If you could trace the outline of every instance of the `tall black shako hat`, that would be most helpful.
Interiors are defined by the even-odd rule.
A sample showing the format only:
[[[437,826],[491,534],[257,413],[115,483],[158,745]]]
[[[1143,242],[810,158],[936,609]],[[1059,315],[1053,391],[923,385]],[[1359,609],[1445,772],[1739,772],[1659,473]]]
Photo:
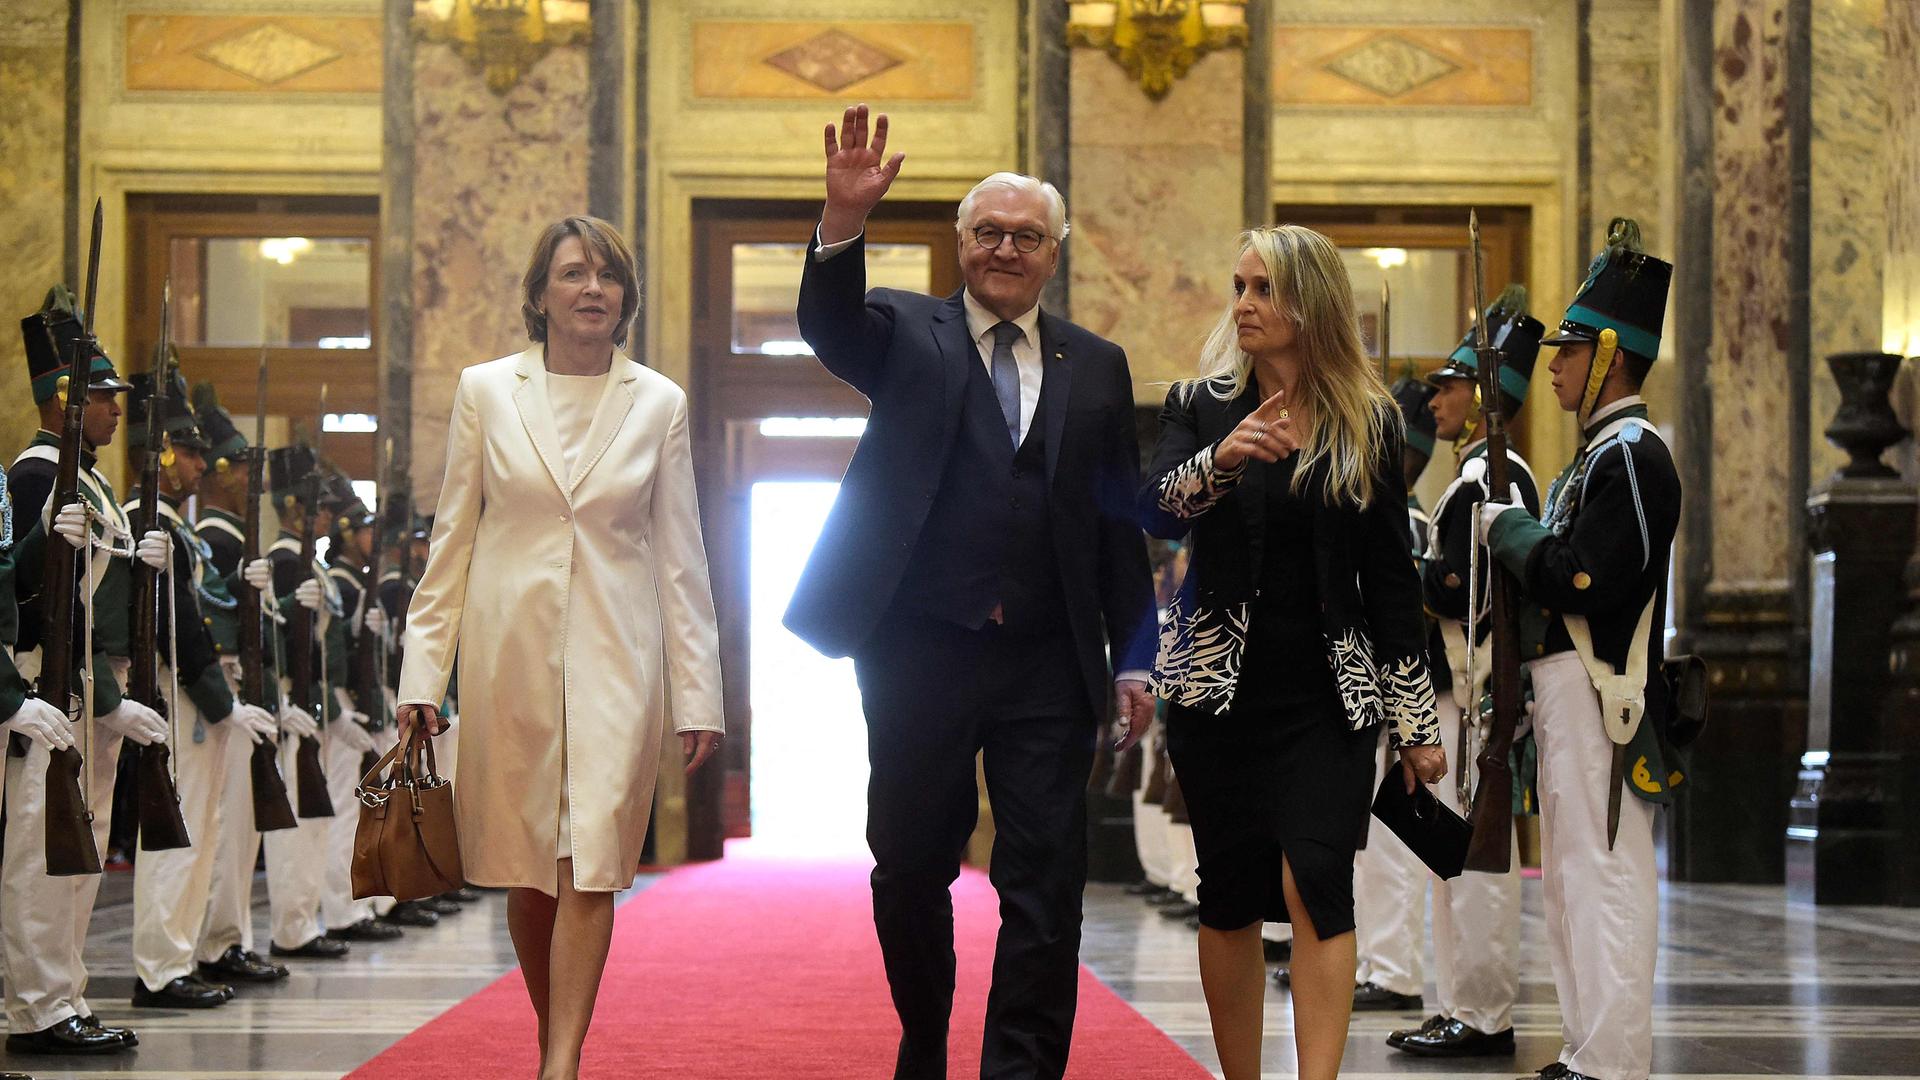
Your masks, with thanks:
[[[343,471],[334,467],[324,480],[322,488],[322,502],[334,516],[334,529],[338,532],[372,526],[375,521],[374,515],[352,486],[351,478]]]
[[[229,463],[238,461],[250,444],[238,430],[227,410],[219,403],[216,389],[210,381],[193,384],[190,399],[193,410],[210,445],[209,454],[216,469],[225,469]]]
[[[22,319],[21,326],[34,400],[38,404],[54,399],[59,392],[60,378],[67,373],[72,348],[85,332],[79,305],[72,291],[62,283],[49,290],[40,310]],[[129,390],[129,384],[119,378],[112,361],[95,341],[87,378],[90,388],[117,391]]]
[[[1605,248],[1595,256],[1557,331],[1542,344],[1561,345],[1578,342],[1597,342],[1605,329],[1614,331],[1618,348],[1634,354],[1650,364],[1658,355],[1673,266],[1642,251],[1640,228],[1633,219],[1621,217],[1610,221]]]
[[[1543,324],[1528,313],[1527,290],[1517,283],[1508,285],[1483,314],[1489,344],[1500,353],[1499,383],[1502,394],[1502,406],[1509,413],[1516,412],[1525,401],[1545,329]],[[1478,380],[1480,376],[1475,329],[1470,327],[1459,345],[1443,366],[1428,376],[1434,382],[1450,379]]]
[[[1428,406],[1438,390],[1437,386],[1409,377],[1403,377],[1393,384],[1390,391],[1404,418],[1408,448],[1427,458],[1431,458],[1435,446],[1437,422]]]
[[[284,513],[296,502],[304,503],[307,497],[307,480],[318,468],[318,462],[311,447],[303,443],[295,443],[288,446],[268,450],[267,457],[269,486],[276,506]]]
[[[139,372],[131,376],[128,398],[128,445],[133,450],[145,450],[148,422],[153,409],[158,408],[164,437],[170,445],[206,451],[211,445],[202,432],[190,407],[187,386],[184,379],[176,369],[165,387],[156,396],[154,376],[149,372]]]

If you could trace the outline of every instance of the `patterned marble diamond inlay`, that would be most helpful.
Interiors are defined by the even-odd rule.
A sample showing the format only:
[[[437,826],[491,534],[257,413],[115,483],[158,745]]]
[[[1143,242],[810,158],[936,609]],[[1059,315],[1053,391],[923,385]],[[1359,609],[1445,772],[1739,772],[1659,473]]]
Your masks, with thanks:
[[[201,57],[231,71],[264,84],[273,85],[341,57],[339,51],[272,23],[263,23],[243,32],[221,39],[200,50]]]
[[[1385,97],[1397,97],[1460,69],[1457,64],[1401,37],[1388,35],[1376,38],[1324,65],[1324,69]]]
[[[852,35],[836,29],[827,31],[766,58],[763,62],[825,91],[835,92],[900,65],[903,61]]]

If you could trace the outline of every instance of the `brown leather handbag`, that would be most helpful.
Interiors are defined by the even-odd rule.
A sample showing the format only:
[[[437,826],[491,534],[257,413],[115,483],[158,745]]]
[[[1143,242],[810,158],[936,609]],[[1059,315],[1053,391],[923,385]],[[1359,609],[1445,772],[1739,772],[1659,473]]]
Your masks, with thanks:
[[[353,897],[359,899],[386,895],[402,901],[423,899],[463,887],[464,875],[456,834],[452,783],[439,775],[431,738],[416,728],[408,741],[391,747],[366,774],[356,792],[360,807],[351,866]]]

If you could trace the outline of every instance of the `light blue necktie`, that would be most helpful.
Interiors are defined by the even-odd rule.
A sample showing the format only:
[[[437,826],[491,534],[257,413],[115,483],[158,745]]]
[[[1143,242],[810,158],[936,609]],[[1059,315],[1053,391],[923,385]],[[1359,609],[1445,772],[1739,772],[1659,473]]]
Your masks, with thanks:
[[[991,359],[991,377],[999,404],[1013,445],[1017,448],[1020,443],[1020,387],[1018,367],[1012,351],[1013,342],[1024,336],[1022,330],[1012,322],[1002,321],[991,327],[994,343]]]

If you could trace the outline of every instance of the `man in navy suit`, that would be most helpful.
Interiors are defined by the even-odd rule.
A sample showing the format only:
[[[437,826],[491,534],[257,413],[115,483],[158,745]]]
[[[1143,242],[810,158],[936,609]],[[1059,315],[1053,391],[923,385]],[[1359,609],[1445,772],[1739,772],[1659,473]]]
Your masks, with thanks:
[[[826,129],[826,206],[806,263],[797,312],[802,334],[829,371],[871,400],[869,423],[790,607],[785,625],[826,655],[854,657],[870,737],[869,839],[876,927],[902,1032],[895,1078],[944,1078],[954,969],[950,889],[976,818],[975,757],[981,755],[996,829],[989,875],[1000,896],[1001,921],[982,1047],[982,1078],[1060,1078],[1066,1066],[1075,1005],[1086,852],[1085,787],[1112,685],[1124,746],[1139,736],[1153,713],[1145,682],[1154,646],[1154,602],[1145,543],[1129,508],[1139,470],[1131,377],[1121,348],[1037,306],[1067,232],[1063,200],[1051,185],[1009,172],[986,178],[961,203],[955,230],[965,289],[946,298],[865,286],[864,221],[898,174],[904,155],[885,156],[888,120],[860,106]]]

